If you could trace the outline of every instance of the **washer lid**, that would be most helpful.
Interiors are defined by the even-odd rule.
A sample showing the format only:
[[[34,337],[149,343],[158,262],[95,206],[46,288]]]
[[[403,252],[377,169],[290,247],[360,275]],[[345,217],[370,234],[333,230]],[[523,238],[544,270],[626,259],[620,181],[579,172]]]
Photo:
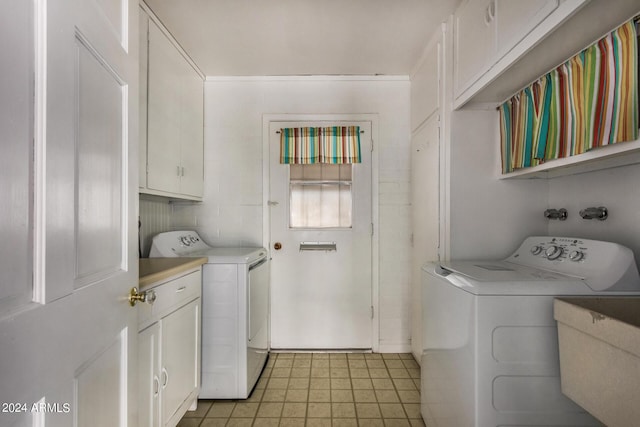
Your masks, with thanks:
[[[190,252],[183,256],[194,257],[209,257],[209,263],[220,264],[250,264],[259,259],[263,258],[267,254],[267,250],[262,247],[213,247],[203,250]]]
[[[441,262],[441,267],[448,271],[465,276],[477,282],[520,282],[524,281],[528,282],[547,281],[574,281],[584,279],[581,277],[573,276],[535,268],[503,261],[460,261],[456,262]]]
[[[462,290],[476,295],[497,296],[517,296],[534,295],[545,296],[568,295],[585,295],[594,294],[593,290],[580,278],[547,271],[501,261],[470,261],[466,262],[455,262],[441,263],[442,270],[435,274]]]

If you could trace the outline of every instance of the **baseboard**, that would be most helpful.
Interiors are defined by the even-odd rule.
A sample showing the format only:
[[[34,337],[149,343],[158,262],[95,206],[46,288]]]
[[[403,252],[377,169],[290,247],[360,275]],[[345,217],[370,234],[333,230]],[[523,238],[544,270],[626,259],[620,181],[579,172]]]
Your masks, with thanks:
[[[382,342],[382,340],[379,344],[379,353],[412,353],[411,342],[394,343]]]

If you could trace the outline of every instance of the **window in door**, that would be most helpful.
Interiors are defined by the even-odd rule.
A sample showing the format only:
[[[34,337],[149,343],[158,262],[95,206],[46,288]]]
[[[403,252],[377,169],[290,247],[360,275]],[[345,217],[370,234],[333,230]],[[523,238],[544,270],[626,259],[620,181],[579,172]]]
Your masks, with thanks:
[[[290,228],[295,229],[318,228],[352,228],[352,164],[324,164],[318,163],[316,164],[289,164],[290,170],[289,196],[290,200]]]

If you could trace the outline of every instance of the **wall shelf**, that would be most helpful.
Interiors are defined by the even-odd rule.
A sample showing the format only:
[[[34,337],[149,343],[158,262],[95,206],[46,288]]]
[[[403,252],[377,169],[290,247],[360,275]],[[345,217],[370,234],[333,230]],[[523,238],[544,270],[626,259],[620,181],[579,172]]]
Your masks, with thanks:
[[[640,139],[634,141],[622,142],[602,147],[597,148],[585,153],[565,158],[550,160],[540,165],[500,175],[498,179],[546,179],[595,171],[640,163]]]

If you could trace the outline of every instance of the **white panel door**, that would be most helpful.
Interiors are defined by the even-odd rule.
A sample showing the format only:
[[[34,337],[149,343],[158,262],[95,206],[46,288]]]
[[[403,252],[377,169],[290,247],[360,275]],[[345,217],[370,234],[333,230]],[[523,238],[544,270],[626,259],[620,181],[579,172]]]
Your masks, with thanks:
[[[0,293],[0,401],[15,404],[0,413],[1,426],[135,426],[135,379],[131,367],[135,367],[136,315],[126,298],[129,289],[137,284],[136,219],[137,109],[138,2],[123,0],[9,0],[0,16],[2,60],[1,106],[2,118],[14,121],[11,126],[1,126],[2,141],[11,141],[10,160],[15,169],[0,167],[3,200],[8,206],[0,210],[0,224],[15,224],[16,239],[1,239],[1,255],[13,254],[13,266],[3,264],[0,281],[9,294]]]
[[[432,45],[426,53],[424,60],[411,79],[411,130],[414,131],[431,115],[441,107],[442,86],[441,82],[443,49],[442,48],[442,36],[440,35],[438,41]]]
[[[372,272],[371,267],[372,245],[371,146],[371,122],[318,123],[300,122],[270,122],[270,240],[272,260],[271,265],[271,347],[285,349],[372,349]],[[280,146],[279,129],[289,127],[318,126],[360,125],[362,163],[352,165],[351,199],[352,214],[350,227],[317,228],[312,226],[304,227],[292,227],[290,222],[291,194],[294,189],[290,182],[290,165],[279,164]],[[304,241],[312,245],[325,242],[335,244],[335,251],[300,250]],[[310,186],[322,187],[321,181],[307,182]],[[316,207],[310,206],[311,210],[321,206],[321,201]],[[276,249],[277,242],[281,249]],[[347,203],[344,198],[341,203]]]
[[[438,257],[439,235],[439,118],[438,114],[433,114],[413,136],[411,154],[411,179],[412,189],[411,193],[413,236],[412,267],[412,335],[411,339],[412,351],[416,360],[420,360],[422,352],[422,283],[421,266],[428,261],[436,261]]]
[[[33,103],[34,89],[32,80],[34,71],[32,34],[33,30],[33,6],[23,0],[12,0],[4,4],[6,11],[0,15],[0,48],[2,56],[0,63],[0,123],[1,142],[0,169],[0,237],[0,314],[14,307],[28,303],[32,298],[32,233],[31,196],[33,147],[30,142],[34,139],[33,124],[34,107]]]

